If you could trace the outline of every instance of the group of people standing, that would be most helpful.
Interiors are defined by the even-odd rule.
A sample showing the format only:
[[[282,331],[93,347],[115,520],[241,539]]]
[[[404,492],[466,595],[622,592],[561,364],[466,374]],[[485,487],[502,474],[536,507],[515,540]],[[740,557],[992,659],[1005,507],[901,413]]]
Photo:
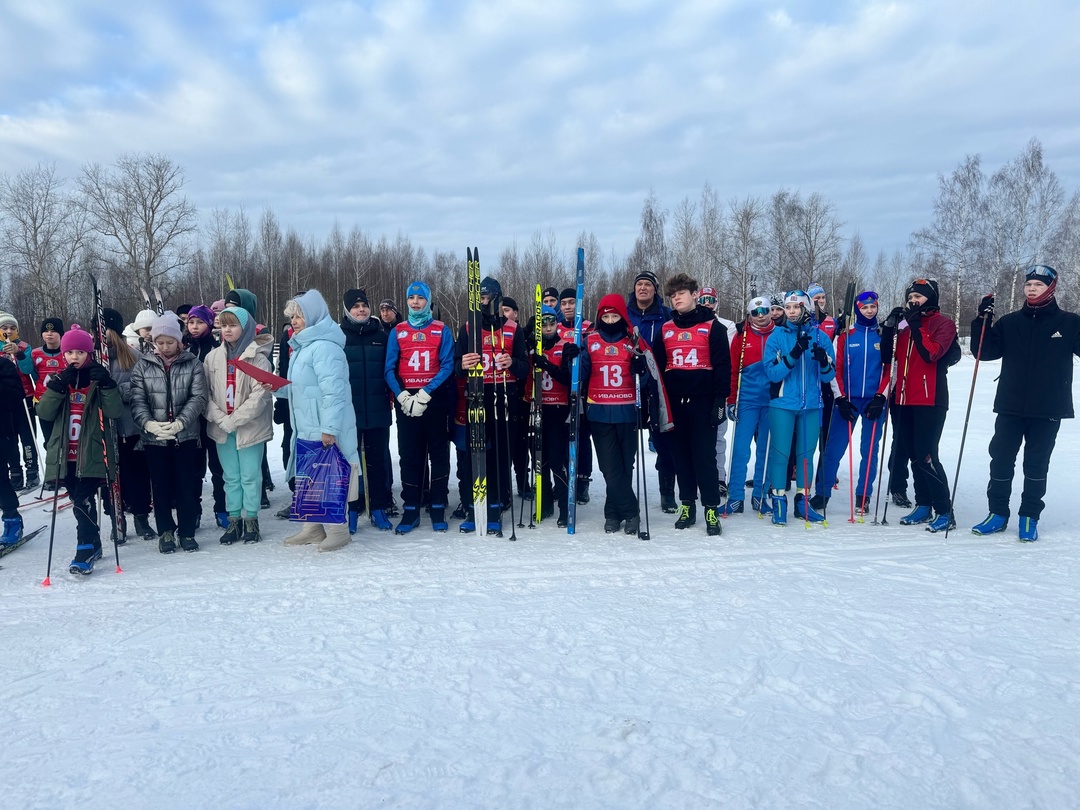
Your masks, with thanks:
[[[717,292],[680,273],[662,285],[651,272],[641,272],[630,295],[605,294],[575,341],[576,296],[573,290],[544,289],[539,346],[494,277],[482,280],[479,341],[464,323],[456,333],[433,312],[431,288],[419,279],[407,286],[403,316],[391,298],[381,301],[377,317],[363,288],[345,291],[337,320],[318,291],[310,290],[287,302],[285,327],[278,341],[257,320],[257,300],[248,290],[234,290],[222,301],[139,317],[127,329],[119,312],[103,310],[108,357],[99,364],[90,332],[52,317],[41,323],[42,346],[29,351],[12,316],[0,312],[0,435],[10,475],[0,477],[5,543],[15,543],[23,532],[15,488],[39,483],[34,416],[44,436],[46,485],[66,487],[79,526],[72,572],[89,573],[102,551],[95,499],[102,482],[118,475],[124,510],[133,514],[136,535],[157,540],[161,553],[198,550],[203,478],[210,469],[221,544],[258,542],[269,481],[266,452],[276,422],[284,424],[283,462],[292,483],[297,438],[338,446],[352,469],[347,524],[306,523],[284,543],[334,550],[347,544],[365,510],[377,530],[407,534],[419,528],[425,509],[434,532],[446,532],[453,517],[467,533],[481,520],[496,534],[515,496],[542,495],[541,517],[567,526],[569,499],[588,504],[593,451],[605,483],[604,531],[641,535],[641,505],[634,485],[644,429],[654,450],[661,506],[682,530],[697,524],[699,500],[707,535],[720,535],[722,520],[751,510],[787,524],[789,489],[798,519],[823,523],[838,480],[839,463],[862,422],[858,472],[849,472],[852,514],[868,510],[889,421],[893,430],[887,463],[889,498],[912,509],[899,522],[941,532],[957,525],[939,446],[948,407],[947,369],[961,357],[955,324],[941,314],[936,281],[916,278],[908,287],[904,303],[879,320],[879,297],[870,289],[857,293],[853,312],[830,317],[821,285],[780,295],[752,297],[739,324],[716,316]],[[1019,537],[1036,540],[1051,453],[1061,418],[1072,418],[1072,357],[1080,354],[1080,318],[1056,306],[1057,271],[1040,264],[1026,272],[1024,307],[994,322],[994,296],[982,299],[972,330],[972,353],[984,360],[1002,359],[988,493],[990,515],[972,530],[985,535],[1006,529],[1015,458],[1026,440]],[[482,369],[489,496],[484,516],[474,511],[465,384],[476,368]],[[526,419],[537,371],[542,428],[539,479],[531,482]],[[581,386],[575,481],[570,481],[570,396],[575,362]],[[402,510],[396,509],[389,439],[396,420]],[[456,447],[459,505],[449,517],[451,443]],[[274,343],[278,342],[277,372],[290,383],[277,391],[256,372],[275,372]],[[914,505],[907,498],[908,469],[914,485]],[[27,475],[19,481],[20,441]],[[727,423],[735,423],[728,461]]]

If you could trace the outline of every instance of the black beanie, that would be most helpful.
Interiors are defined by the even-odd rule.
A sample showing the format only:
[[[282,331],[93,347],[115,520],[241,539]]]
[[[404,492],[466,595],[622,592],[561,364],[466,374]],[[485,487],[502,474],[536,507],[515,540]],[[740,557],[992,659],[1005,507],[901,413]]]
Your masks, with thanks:
[[[555,287],[550,287],[542,291],[542,299],[547,299],[545,298],[551,297],[559,299],[559,290]]]
[[[54,331],[62,335],[65,331],[65,324],[60,318],[48,318],[42,322],[40,332],[43,333],[47,331]]]
[[[575,288],[565,288],[559,296],[559,300],[561,301],[565,299],[575,299],[575,302],[577,296]]]
[[[102,312],[104,323],[106,329],[111,329],[118,334],[122,334],[125,327],[123,316],[117,310],[110,308],[104,308]]]
[[[179,316],[188,314],[192,308],[193,305],[189,304],[182,304],[175,309],[175,314]]]
[[[643,270],[636,275],[634,279],[634,285],[643,280],[647,281],[653,286],[655,291],[659,294],[659,282],[655,273],[647,270]]]
[[[908,289],[908,293],[914,292],[927,298],[926,306],[930,308],[935,308],[939,307],[939,299],[938,286],[936,281],[932,279],[920,279],[915,280]]]
[[[365,288],[350,289],[345,292],[343,296],[343,304],[346,311],[350,311],[356,303],[361,302],[370,307],[370,305]]]
[[[519,307],[515,299],[511,297],[505,296],[502,299],[502,305],[510,308],[516,312],[519,311]]]

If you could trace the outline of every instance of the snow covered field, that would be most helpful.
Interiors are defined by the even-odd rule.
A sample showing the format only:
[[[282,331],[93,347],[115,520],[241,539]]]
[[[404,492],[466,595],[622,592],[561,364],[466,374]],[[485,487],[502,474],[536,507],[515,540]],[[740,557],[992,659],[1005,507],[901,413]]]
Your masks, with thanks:
[[[406,539],[364,525],[348,548],[328,554],[280,545],[290,525],[263,514],[264,543],[221,547],[214,529],[200,532],[201,552],[165,556],[139,539],[121,548],[122,575],[106,557],[88,579],[65,573],[74,548],[72,515],[60,513],[51,588],[42,588],[48,537],[39,537],[3,560],[0,806],[13,808],[334,807],[592,807],[1067,808],[1080,804],[1080,547],[1075,532],[1080,423],[1065,422],[1051,468],[1047,506],[1037,544],[1017,543],[1014,517],[1008,533],[980,539],[967,530],[983,517],[996,363],[983,363],[956,505],[960,527],[947,538],[896,524],[902,512],[891,506],[888,526],[846,523],[847,462],[828,528],[775,527],[748,514],[727,520],[722,538],[706,539],[703,525],[677,533],[650,483],[652,542],[602,532],[602,481],[596,481],[574,538],[551,526],[520,530],[518,543],[458,534],[430,535],[428,522]],[[967,357],[951,373],[952,406],[941,453],[952,481],[973,361]],[[49,518],[39,511],[27,511],[29,529]],[[270,494],[274,510],[282,506],[287,488]]]

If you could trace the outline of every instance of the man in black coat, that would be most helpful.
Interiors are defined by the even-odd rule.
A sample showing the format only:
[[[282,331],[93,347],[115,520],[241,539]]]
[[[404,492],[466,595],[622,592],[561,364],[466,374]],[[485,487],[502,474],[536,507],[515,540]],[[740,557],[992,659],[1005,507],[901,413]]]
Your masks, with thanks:
[[[994,295],[984,296],[972,325],[971,351],[979,360],[1003,360],[993,411],[998,414],[990,447],[990,479],[987,490],[990,514],[971,530],[980,536],[1006,530],[1010,513],[1009,504],[1016,459],[1022,441],[1025,445],[1023,466],[1024,484],[1019,514],[1019,539],[1032,542],[1038,538],[1037,524],[1043,510],[1047,471],[1061,421],[1074,416],[1072,397],[1073,356],[1080,356],[1080,315],[1059,309],[1055,297],[1057,272],[1047,265],[1037,265],[1027,269],[1024,287],[1025,301],[1021,309],[993,322]]]

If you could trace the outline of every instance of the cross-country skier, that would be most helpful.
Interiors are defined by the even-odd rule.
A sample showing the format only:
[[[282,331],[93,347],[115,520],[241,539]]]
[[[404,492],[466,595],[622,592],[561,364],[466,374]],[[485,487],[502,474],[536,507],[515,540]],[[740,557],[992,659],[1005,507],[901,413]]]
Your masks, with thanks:
[[[1026,270],[1023,307],[994,321],[994,295],[986,295],[979,304],[978,317],[972,322],[972,352],[982,360],[1001,359],[1001,370],[994,405],[996,416],[994,435],[990,443],[990,478],[987,489],[990,514],[971,530],[978,535],[1005,531],[1009,518],[1013,475],[1020,444],[1024,444],[1023,473],[1024,481],[1019,512],[1019,540],[1037,541],[1050,459],[1062,419],[1073,418],[1072,385],[1074,356],[1080,356],[1080,315],[1060,309],[1056,300],[1057,272],[1047,265],[1035,265]]]
[[[533,364],[542,371],[541,397],[542,419],[541,481],[542,491],[542,503],[541,520],[554,514],[553,497],[559,508],[557,524],[562,529],[568,525],[569,399],[569,386],[571,382],[570,361],[579,354],[579,347],[559,335],[559,315],[553,307],[544,305],[542,309],[541,321],[542,333],[542,353],[532,355]]]

